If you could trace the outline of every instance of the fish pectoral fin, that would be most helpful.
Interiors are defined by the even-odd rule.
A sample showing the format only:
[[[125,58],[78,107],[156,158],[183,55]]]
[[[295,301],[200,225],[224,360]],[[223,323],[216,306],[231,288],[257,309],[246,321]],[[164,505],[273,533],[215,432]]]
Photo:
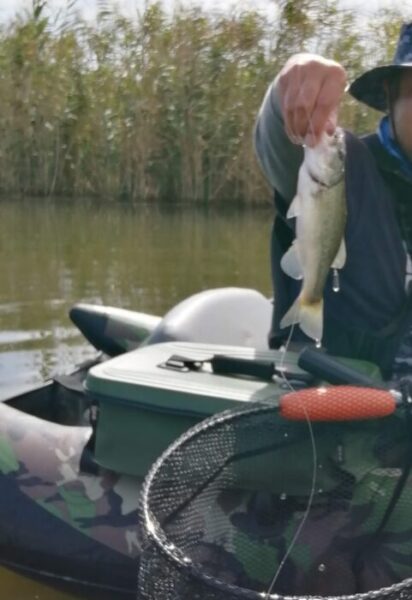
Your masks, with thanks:
[[[300,196],[296,195],[292,201],[289,207],[287,214],[287,218],[289,219],[297,217],[300,214],[301,210],[301,205]]]
[[[331,266],[332,268],[341,269],[345,265],[346,261],[346,246],[344,238],[343,237],[339,248],[339,249],[333,262]]]
[[[299,280],[303,279],[303,274],[301,262],[299,252],[299,248],[297,240],[295,239],[292,244],[286,252],[282,257],[280,264],[283,271],[288,275],[294,279]]]

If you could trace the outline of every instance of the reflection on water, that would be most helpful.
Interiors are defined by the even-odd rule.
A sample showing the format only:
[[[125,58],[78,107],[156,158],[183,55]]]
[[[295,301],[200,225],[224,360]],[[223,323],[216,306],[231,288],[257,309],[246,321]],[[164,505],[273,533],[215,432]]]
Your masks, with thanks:
[[[0,201],[0,220],[2,232],[0,241],[0,398],[5,398],[28,384],[39,382],[53,373],[66,371],[73,365],[94,355],[95,351],[83,339],[68,319],[68,310],[77,301],[112,305],[160,315],[186,296],[206,288],[228,286],[252,287],[270,295],[268,246],[271,223],[271,210],[235,210],[220,212],[181,207],[163,209],[107,204],[99,207],[87,202],[78,202],[73,205],[59,201],[46,203],[34,201]],[[45,587],[37,587],[14,575],[0,574],[0,587],[8,597],[23,600],[62,600],[67,597]]]
[[[15,383],[40,381],[51,373],[66,370],[69,365],[89,357],[94,352],[84,342],[68,318],[68,309],[78,301],[120,306],[154,314],[162,314],[181,299],[202,289],[231,285],[257,288],[268,294],[270,289],[267,253],[270,225],[270,211],[233,211],[222,213],[182,207],[164,210],[149,207],[135,208],[109,204],[97,207],[89,203],[70,204],[8,201],[0,203],[0,220],[2,227],[0,242],[0,396],[4,396]]]

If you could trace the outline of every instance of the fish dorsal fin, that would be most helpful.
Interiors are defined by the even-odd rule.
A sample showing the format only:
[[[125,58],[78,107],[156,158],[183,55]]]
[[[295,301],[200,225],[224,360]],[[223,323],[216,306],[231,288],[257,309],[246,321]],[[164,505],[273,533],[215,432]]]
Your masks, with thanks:
[[[341,269],[345,265],[346,261],[346,246],[344,238],[343,237],[339,248],[339,249],[335,258],[331,266],[332,268]]]
[[[287,213],[287,218],[289,219],[297,217],[300,213],[301,203],[299,195],[296,195],[292,201]]]
[[[299,280],[303,279],[303,274],[299,251],[299,246],[297,240],[295,239],[292,244],[287,251],[282,257],[281,262],[281,267],[285,273],[294,279]]]

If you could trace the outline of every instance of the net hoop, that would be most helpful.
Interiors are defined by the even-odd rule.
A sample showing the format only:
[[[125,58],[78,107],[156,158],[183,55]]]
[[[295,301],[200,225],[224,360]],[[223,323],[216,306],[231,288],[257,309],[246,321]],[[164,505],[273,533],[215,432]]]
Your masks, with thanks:
[[[265,593],[246,589],[223,581],[210,575],[205,574],[199,566],[182,552],[177,546],[168,540],[155,516],[150,511],[150,496],[151,490],[161,472],[165,462],[174,455],[175,451],[183,447],[208,430],[251,415],[264,413],[271,414],[278,414],[280,407],[273,405],[255,404],[251,407],[224,411],[205,420],[190,429],[175,441],[153,464],[144,481],[141,497],[140,508],[143,530],[148,542],[152,542],[165,559],[184,572],[187,576],[203,583],[210,588],[235,595],[246,600],[321,600],[325,599],[336,600],[377,600],[398,593],[400,599],[412,599],[412,577],[395,584],[375,590],[354,594],[322,596],[316,595],[283,595],[274,593],[269,596]],[[144,545],[142,550],[144,554]]]

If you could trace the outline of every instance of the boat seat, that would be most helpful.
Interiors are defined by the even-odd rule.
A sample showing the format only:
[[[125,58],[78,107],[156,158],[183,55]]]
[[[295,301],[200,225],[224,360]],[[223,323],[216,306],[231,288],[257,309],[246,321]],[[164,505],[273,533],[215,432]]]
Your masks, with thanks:
[[[260,349],[268,349],[268,335],[270,330],[272,314],[272,302],[256,290],[241,288],[230,287],[202,291],[192,296],[179,303],[168,312],[146,340],[144,345],[173,341],[182,341],[243,346],[248,346]]]

